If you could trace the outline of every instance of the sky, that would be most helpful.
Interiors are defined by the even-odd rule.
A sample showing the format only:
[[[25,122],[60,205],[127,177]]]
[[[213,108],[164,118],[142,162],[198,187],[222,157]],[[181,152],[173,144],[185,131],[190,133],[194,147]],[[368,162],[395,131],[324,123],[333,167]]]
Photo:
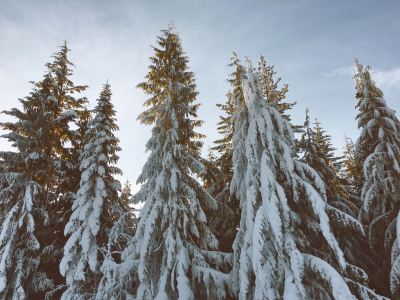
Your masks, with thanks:
[[[284,83],[289,83],[288,100],[298,102],[291,114],[295,123],[303,123],[307,107],[312,119],[318,118],[324,128],[332,137],[333,144],[342,152],[345,136],[356,139],[358,135],[355,104],[355,94],[352,62],[357,57],[361,63],[371,65],[375,81],[385,94],[385,99],[390,107],[400,112],[400,17],[400,1],[357,0],[353,1],[304,0],[226,1],[153,0],[145,1],[78,1],[44,0],[32,1],[12,1],[0,0],[0,111],[19,106],[18,99],[28,95],[32,87],[29,82],[40,80],[45,72],[44,65],[51,60],[51,56],[66,39],[71,50],[70,58],[75,65],[73,80],[77,84],[87,84],[90,88],[84,93],[93,108],[103,84],[108,80],[111,85],[120,130],[117,134],[120,139],[122,148],[119,164],[124,173],[122,179],[135,183],[146,160],[145,145],[150,135],[150,128],[140,124],[137,119],[146,97],[136,86],[146,75],[152,48],[160,31],[173,21],[181,37],[184,49],[190,61],[189,66],[195,74],[198,89],[199,116],[205,122],[200,131],[207,135],[203,149],[204,155],[219,136],[216,128],[220,112],[215,104],[224,102],[229,86],[226,80],[230,71],[228,64],[233,51],[237,52],[241,59],[250,58],[254,65],[261,54],[273,65]],[[0,142],[0,149],[10,149],[9,144],[3,138]],[[7,118],[0,114],[0,122]]]

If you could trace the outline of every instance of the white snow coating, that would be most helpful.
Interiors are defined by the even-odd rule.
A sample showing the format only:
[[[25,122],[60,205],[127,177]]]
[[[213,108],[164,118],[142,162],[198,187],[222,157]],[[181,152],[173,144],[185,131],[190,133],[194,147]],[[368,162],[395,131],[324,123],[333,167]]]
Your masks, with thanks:
[[[293,191],[292,201],[306,201],[312,210],[310,214],[319,220],[315,228],[331,247],[343,271],[347,264],[338,243],[331,230],[327,212],[325,189],[325,184],[311,167],[295,160],[292,148],[294,137],[289,123],[277,111],[274,107],[269,107],[262,96],[258,76],[254,74],[251,63],[247,61],[246,74],[242,79],[242,87],[245,104],[236,108],[235,125],[233,139],[233,177],[231,185],[231,192],[236,194],[241,204],[242,213],[239,231],[234,244],[234,265],[231,278],[231,284],[233,291],[238,293],[239,299],[246,299],[250,297],[254,299],[305,299],[308,286],[304,285],[302,278],[304,274],[304,255],[297,247],[302,243],[296,235],[297,221],[289,205],[287,189]],[[326,262],[319,258],[315,258],[322,262],[323,266],[317,270],[322,281],[327,280],[334,299],[354,299],[342,275]],[[255,282],[253,287],[250,279],[254,277]],[[286,179],[281,181],[277,174]],[[316,260],[307,259],[314,264]]]

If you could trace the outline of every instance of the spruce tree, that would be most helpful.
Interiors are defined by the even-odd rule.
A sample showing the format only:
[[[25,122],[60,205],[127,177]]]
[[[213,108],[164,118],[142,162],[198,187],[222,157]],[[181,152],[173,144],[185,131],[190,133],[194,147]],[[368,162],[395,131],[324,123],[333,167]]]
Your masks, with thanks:
[[[361,205],[359,183],[362,182],[363,174],[362,165],[356,156],[355,145],[353,141],[349,138],[345,138],[345,145],[343,155],[342,167],[341,172],[341,178],[347,190],[349,197],[353,204],[355,204],[359,209]]]
[[[296,102],[285,102],[289,88],[288,84],[284,84],[280,88],[281,77],[276,77],[275,65],[268,65],[263,55],[261,55],[258,64],[258,72],[260,79],[260,84],[261,84],[264,97],[268,104],[276,107],[276,108],[282,115],[285,118],[290,122],[291,120],[290,115],[286,114],[288,110],[292,109]]]
[[[125,210],[129,210],[129,204],[132,197],[133,196],[132,191],[132,186],[128,179],[124,184],[121,191],[120,200],[121,206],[124,207]]]
[[[127,299],[127,292],[123,282],[120,281],[119,274],[119,269],[121,265],[121,253],[127,246],[130,240],[133,238],[138,221],[137,216],[138,212],[130,206],[132,194],[131,185],[128,180],[126,181],[119,197],[118,205],[114,205],[115,216],[112,227],[108,234],[108,239],[106,247],[103,247],[104,259],[100,269],[102,274],[101,278],[97,287],[96,295],[95,299],[102,300],[104,299],[117,300]]]
[[[386,288],[381,292],[390,292],[393,298],[400,298],[400,262],[397,225],[400,201],[400,140],[399,136],[400,128],[400,123],[393,110],[387,106],[381,90],[376,86],[371,77],[370,67],[364,67],[356,61],[356,74],[355,74],[357,107],[359,111],[357,116],[358,126],[361,130],[356,146],[357,157],[363,164],[364,183],[361,192],[362,208],[360,212],[360,220],[368,226],[368,233],[370,246],[375,254],[374,259],[381,264],[378,269],[380,281]]]
[[[231,90],[227,93],[226,102],[223,104],[216,104],[223,111],[224,115],[220,116],[220,120],[218,124],[218,130],[222,138],[215,141],[215,145],[212,149],[216,154],[215,164],[220,170],[218,178],[212,177],[209,181],[213,182],[211,191],[216,198],[222,203],[226,203],[229,209],[223,207],[222,212],[218,211],[216,217],[212,218],[216,224],[218,239],[230,245],[223,250],[230,250],[233,240],[231,234],[236,231],[240,218],[240,212],[239,203],[234,194],[230,194],[229,189],[229,184],[232,178],[232,147],[233,125],[235,105],[236,101],[242,101],[243,97],[241,83],[241,78],[243,71],[240,61],[236,53],[234,52],[229,66],[235,68],[228,80],[231,86]],[[268,65],[264,56],[260,56],[258,70],[263,93],[265,99],[270,105],[274,105],[285,118],[290,122],[290,117],[287,113],[296,103],[290,103],[285,101],[288,90],[288,85],[284,84],[280,87],[281,78],[276,76],[276,72],[274,66]],[[297,131],[300,126],[293,126]]]
[[[1,123],[2,128],[10,132],[2,136],[10,141],[15,151],[0,151],[0,157],[2,161],[2,168],[0,176],[1,187],[0,194],[0,216],[1,220],[0,231],[0,299],[25,299],[41,293],[50,288],[54,288],[54,284],[44,273],[38,272],[40,244],[37,236],[41,226],[47,222],[49,216],[45,208],[46,175],[51,172],[51,168],[48,164],[48,154],[42,145],[47,143],[46,136],[49,131],[49,120],[46,109],[52,104],[40,87],[46,83],[42,82],[36,84],[30,95],[20,100],[23,109],[15,109],[3,112],[14,117],[18,120],[13,123]]]
[[[64,167],[70,166],[67,161],[69,149],[68,145],[77,135],[70,125],[78,120],[79,112],[87,100],[75,97],[87,87],[83,86],[75,86],[69,78],[72,74],[71,65],[67,57],[68,49],[65,43],[54,56],[53,62],[46,65],[46,72],[42,80],[35,83],[32,93],[27,97],[20,100],[23,109],[14,109],[4,112],[16,118],[15,122],[2,123],[3,129],[10,131],[5,136],[13,145],[17,152],[3,152],[1,156],[5,166],[3,176],[9,183],[10,191],[5,190],[3,196],[13,190],[11,200],[4,210],[5,214],[18,203],[17,199],[24,195],[33,204],[23,207],[32,211],[33,218],[29,224],[35,228],[35,236],[38,243],[30,242],[30,238],[24,238],[24,242],[14,244],[22,247],[25,242],[31,247],[35,247],[36,252],[27,254],[26,259],[30,260],[29,269],[25,269],[19,265],[19,269],[25,275],[18,279],[28,298],[42,298],[54,288],[61,285],[63,281],[57,270],[62,245],[64,238],[59,226],[71,205],[69,201],[72,195],[63,188],[66,182]],[[11,180],[10,174],[15,174],[16,181]],[[23,216],[20,220],[22,227],[24,223]],[[31,191],[33,200],[28,196]],[[29,274],[33,274],[28,283]],[[21,238],[17,233],[15,239]],[[21,257],[18,262],[24,263]],[[13,288],[11,283],[6,287]],[[18,192],[15,185],[19,185]],[[33,257],[31,261],[29,254]]]
[[[205,172],[205,166],[200,162],[201,136],[195,130],[202,122],[197,119],[196,87],[193,74],[188,69],[188,59],[183,52],[180,39],[173,27],[162,31],[158,39],[158,46],[153,48],[155,53],[145,81],[137,86],[151,97],[144,104],[149,108],[139,116],[141,122],[148,125],[153,125],[152,135],[145,148],[151,153],[138,180],[142,185],[140,190],[134,197],[134,202],[144,202],[134,238],[123,254],[123,265],[127,266],[126,279],[137,268],[137,286],[133,282],[129,284],[132,293],[139,299],[190,299],[221,298],[225,296],[224,282],[227,276],[213,268],[229,260],[229,256],[214,250],[218,249],[218,241],[207,226],[207,214],[217,206],[216,201],[202,186],[192,174],[200,175]]]
[[[229,65],[233,70],[228,81],[232,89],[226,94],[226,102],[223,104],[217,104],[224,114],[220,118],[218,125],[218,132],[222,137],[214,142],[215,146],[210,149],[215,153],[215,158],[210,161],[217,168],[216,175],[209,179],[211,187],[209,189],[212,194],[220,203],[219,208],[214,216],[210,216],[213,227],[220,242],[222,250],[231,252],[233,241],[235,237],[240,219],[240,214],[239,201],[230,192],[229,187],[233,172],[232,167],[232,150],[233,120],[234,108],[235,102],[243,98],[240,81],[243,71],[240,61],[234,51]],[[206,163],[208,173],[211,169]]]
[[[79,96],[88,87],[84,85],[75,85],[71,79],[73,75],[73,65],[68,57],[70,50],[65,42],[53,56],[53,62],[46,64],[47,72],[45,76],[48,82],[46,93],[53,104],[47,113],[55,120],[51,122],[51,128],[47,137],[49,145],[49,162],[53,170],[46,175],[48,183],[46,189],[47,204],[46,208],[49,213],[49,222],[39,233],[39,240],[42,246],[39,269],[48,275],[55,284],[56,289],[46,294],[47,298],[57,296],[64,284],[64,280],[58,271],[58,266],[62,255],[62,251],[65,241],[63,230],[68,219],[74,195],[77,190],[77,180],[79,172],[76,152],[81,151],[75,146],[82,137],[79,133],[80,125],[87,114],[85,108],[86,98]]]
[[[94,110],[95,117],[89,122],[88,129],[85,135],[86,143],[80,158],[80,167],[81,173],[80,186],[72,207],[73,211],[65,228],[65,235],[69,236],[64,248],[64,255],[60,264],[60,273],[66,277],[68,288],[63,294],[62,299],[77,299],[93,292],[97,281],[97,276],[102,260],[99,256],[99,249],[106,245],[109,232],[115,220],[114,206],[118,205],[118,193],[121,189],[119,181],[114,176],[122,174],[121,170],[115,166],[118,160],[119,142],[114,133],[118,128],[115,117],[115,111],[111,102],[111,93],[110,86],[107,82],[103,88],[97,101],[97,105]]]
[[[343,211],[351,216],[355,217],[358,212],[358,207],[348,200],[348,194],[346,189],[342,183],[339,176],[339,171],[341,167],[341,157],[336,157],[334,153],[335,149],[331,143],[331,137],[325,133],[318,121],[316,120],[313,128],[311,127],[308,110],[306,112],[306,120],[303,127],[304,131],[298,144],[299,150],[303,153],[301,160],[313,168],[318,174],[325,184],[326,194],[328,200],[331,205]]]
[[[356,219],[359,209],[351,200],[343,180],[339,177],[342,161],[342,157],[336,157],[334,153],[335,149],[331,143],[331,138],[322,128],[320,123],[317,120],[312,128],[310,125],[308,110],[306,111],[306,120],[304,124],[304,132],[298,144],[303,154],[301,160],[313,168],[318,174],[325,185],[327,200],[327,211],[334,234],[344,252],[346,260],[350,263],[347,274],[354,281],[367,287],[370,281],[370,279],[366,272],[374,269],[378,266],[371,258],[371,253],[369,249],[364,229],[361,223]],[[372,284],[375,280],[375,275],[371,274]],[[354,272],[364,274],[361,276],[355,276]]]
[[[347,268],[347,263],[337,241],[332,232],[326,210],[327,201],[324,184],[316,172],[309,166],[295,159],[293,149],[294,139],[291,125],[279,112],[275,107],[267,104],[263,97],[262,87],[259,81],[258,74],[254,74],[250,63],[248,63],[242,82],[245,103],[237,103],[235,118],[235,130],[233,138],[233,157],[234,171],[231,188],[241,202],[242,214],[240,226],[234,246],[234,267],[232,273],[232,287],[240,299],[355,299],[353,293],[362,298],[369,296],[373,299],[378,297],[375,293],[362,286],[348,282],[344,275]]]
[[[118,242],[120,249],[126,243],[127,238],[133,235],[135,231],[136,225],[138,221],[138,209],[131,206],[131,201],[133,196],[132,191],[132,187],[131,183],[127,180],[124,185],[120,194],[119,199],[118,205],[115,207],[114,211],[116,212],[115,216],[114,225],[115,226],[117,222],[122,222],[120,230],[123,232],[122,235],[126,235],[126,237],[122,239],[126,241],[125,242],[117,241],[119,237],[115,236],[115,242]]]

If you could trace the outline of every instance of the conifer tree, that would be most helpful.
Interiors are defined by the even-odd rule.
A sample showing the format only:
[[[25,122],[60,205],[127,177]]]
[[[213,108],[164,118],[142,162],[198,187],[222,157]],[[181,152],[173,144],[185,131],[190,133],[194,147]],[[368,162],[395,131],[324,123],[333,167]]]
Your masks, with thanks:
[[[67,57],[68,49],[65,43],[53,57],[54,61],[46,65],[47,70],[42,80],[34,83],[33,91],[28,97],[21,99],[22,109],[14,109],[4,112],[16,118],[15,122],[2,123],[3,129],[10,132],[4,136],[16,147],[16,152],[3,152],[1,156],[5,166],[4,171],[1,175],[9,184],[3,195],[9,194],[4,212],[7,216],[12,208],[19,209],[22,216],[19,220],[20,231],[26,223],[25,219],[29,217],[29,228],[25,228],[26,238],[17,243],[20,235],[16,233],[11,243],[21,248],[26,242],[30,252],[19,258],[18,270],[24,274],[16,281],[24,291],[27,298],[41,298],[53,288],[60,285],[63,281],[57,270],[59,256],[64,238],[60,228],[63,218],[70,208],[69,195],[63,187],[67,179],[63,167],[67,167],[68,150],[67,143],[72,141],[77,135],[71,128],[70,124],[79,118],[78,113],[85,103],[85,98],[75,98],[86,86],[75,86],[69,78],[72,74],[71,65]],[[36,245],[28,233],[32,234],[35,227]],[[29,270],[22,266],[25,262],[23,256],[29,263]],[[7,288],[13,289],[15,285],[7,283]],[[4,228],[4,233],[10,234],[10,229]],[[11,292],[7,297],[18,297]],[[20,253],[16,248],[13,254]],[[30,279],[28,274],[34,274]],[[23,206],[24,200],[28,202]],[[10,266],[8,261],[6,265]]]
[[[127,292],[123,282],[120,282],[119,273],[119,268],[121,265],[121,253],[127,246],[129,242],[134,236],[136,226],[138,222],[137,216],[138,212],[129,205],[132,196],[131,185],[127,180],[119,197],[119,203],[115,210],[116,212],[115,219],[112,227],[108,235],[107,245],[101,250],[104,254],[104,260],[100,269],[102,274],[101,278],[97,287],[96,295],[96,299],[100,300],[107,299],[113,300],[126,299],[127,297]]]
[[[47,181],[52,182],[47,185],[46,191],[47,203],[46,208],[49,213],[49,223],[39,231],[39,240],[42,246],[39,269],[48,275],[58,288],[46,294],[49,298],[57,296],[59,291],[63,286],[64,280],[57,269],[62,255],[62,250],[65,243],[64,228],[69,216],[74,195],[78,188],[79,161],[77,161],[79,149],[74,146],[82,139],[79,133],[79,126],[87,115],[85,108],[86,98],[79,96],[88,87],[84,85],[75,85],[71,79],[74,65],[68,58],[70,50],[65,42],[53,56],[53,62],[46,64],[47,72],[45,76],[48,80],[46,92],[53,103],[48,113],[54,120],[51,124],[50,132],[47,138],[49,156],[48,162],[52,166],[51,171],[47,175]]]
[[[363,175],[362,172],[362,165],[358,159],[357,159],[354,142],[349,138],[345,138],[345,145],[343,155],[342,167],[341,172],[341,178],[347,190],[350,199],[359,209],[361,205],[360,196],[361,192],[359,188],[360,182],[362,182]]]
[[[218,241],[208,227],[206,214],[218,205],[215,200],[191,174],[199,175],[205,172],[205,167],[200,161],[201,135],[194,130],[202,123],[197,118],[196,88],[193,73],[188,70],[188,59],[183,52],[180,39],[174,28],[168,27],[158,38],[158,46],[153,48],[155,53],[145,81],[137,86],[151,97],[144,104],[149,108],[138,117],[142,123],[154,126],[152,130],[152,135],[146,146],[150,155],[138,180],[142,185],[141,189],[134,197],[134,202],[144,202],[134,238],[123,254],[123,270],[131,270],[125,274],[126,278],[137,268],[137,286],[133,283],[129,284],[131,289],[138,299],[192,299],[221,298],[225,296],[224,282],[228,276],[212,268],[229,260],[229,256],[214,250],[218,249]]]
[[[132,192],[132,186],[128,179],[124,185],[120,194],[118,206],[114,209],[116,213],[115,217],[116,217],[114,223],[118,222],[122,222],[121,226],[123,227],[119,230],[122,230],[124,235],[131,236],[134,234],[137,222],[138,222],[138,210],[132,207],[131,203],[133,195]],[[121,248],[121,241],[117,241],[119,242]]]
[[[318,174],[325,184],[326,194],[328,200],[331,205],[343,211],[353,217],[357,215],[358,211],[358,207],[348,200],[348,194],[339,177],[339,172],[341,165],[341,157],[335,157],[334,151],[336,150],[331,143],[331,137],[325,133],[318,121],[315,121],[314,129],[311,126],[307,109],[306,114],[306,120],[303,127],[304,131],[298,144],[298,146],[303,154],[301,160],[313,168]]]
[[[113,133],[118,129],[115,117],[115,111],[111,102],[111,93],[110,86],[107,82],[103,88],[97,101],[97,105],[94,110],[95,116],[90,122],[85,136],[87,141],[80,157],[81,180],[79,189],[72,207],[73,211],[65,228],[65,235],[69,236],[64,248],[64,255],[60,264],[60,273],[66,277],[68,288],[63,294],[62,299],[75,299],[94,292],[94,287],[97,283],[95,274],[99,273],[100,259],[99,263],[99,249],[107,243],[108,234],[115,220],[114,206],[118,205],[118,193],[121,189],[119,181],[114,176],[122,174],[121,170],[114,165],[118,162],[119,141]]]
[[[216,145],[211,149],[216,151],[218,155],[218,159],[216,160],[223,174],[227,174],[229,182],[232,176],[232,147],[233,125],[233,115],[236,101],[242,101],[243,95],[240,83],[240,79],[242,75],[243,71],[240,61],[236,53],[234,52],[231,58],[231,63],[228,65],[234,69],[228,80],[231,86],[231,90],[227,94],[227,101],[223,104],[216,104],[223,112],[225,116],[220,116],[220,120],[218,124],[218,131],[223,137],[215,142]]]
[[[120,206],[124,207],[125,210],[128,210],[130,201],[133,195],[132,192],[132,186],[128,179],[123,185],[120,197],[120,202],[122,205]]]
[[[400,123],[393,110],[387,106],[381,90],[376,86],[371,77],[370,67],[365,68],[356,61],[356,74],[355,74],[357,107],[359,111],[357,116],[358,126],[361,130],[356,146],[357,157],[363,164],[364,183],[361,192],[362,208],[360,212],[360,219],[364,224],[368,225],[370,245],[374,252],[376,261],[381,263],[379,276],[382,283],[389,288],[393,298],[400,298],[400,270],[399,241],[398,219],[400,200],[400,140],[399,136],[400,128]]]
[[[324,183],[327,197],[327,211],[334,234],[344,252],[346,260],[353,265],[349,267],[347,276],[353,276],[353,280],[363,285],[368,286],[370,279],[364,270],[369,271],[377,268],[376,262],[372,261],[364,229],[361,223],[356,219],[359,209],[351,200],[348,192],[344,183],[339,176],[339,171],[341,167],[341,157],[335,157],[334,149],[332,145],[330,136],[323,130],[319,122],[316,121],[313,128],[311,128],[307,109],[306,116],[306,120],[304,124],[304,132],[298,144],[303,152],[302,161],[312,167],[318,174]],[[364,275],[356,277],[352,273],[355,271]],[[371,274],[372,284],[375,280],[375,275]]]
[[[48,153],[42,147],[42,143],[46,143],[46,134],[49,128],[46,116],[46,109],[51,103],[40,88],[38,83],[31,94],[20,101],[22,105],[22,110],[15,108],[4,113],[16,117],[17,121],[13,123],[1,123],[2,128],[10,132],[2,136],[11,142],[16,151],[4,151],[0,152],[2,162],[0,200],[0,299],[25,299],[54,286],[45,274],[38,272],[40,244],[37,237],[37,226],[47,222],[48,214],[44,207],[44,197],[45,184],[43,180],[49,168],[47,164]]]
[[[264,96],[269,105],[275,106],[278,111],[290,122],[291,120],[290,116],[287,113],[288,110],[292,109],[296,102],[286,102],[286,96],[289,90],[288,84],[283,84],[280,89],[279,86],[282,78],[278,77],[276,79],[276,71],[274,70],[275,66],[273,65],[268,65],[263,55],[261,55],[259,60],[258,67],[258,72],[263,93]]]
[[[236,107],[235,128],[233,139],[233,155],[234,171],[231,188],[241,202],[242,214],[240,226],[234,246],[234,267],[232,273],[232,287],[241,299],[355,299],[353,293],[364,299],[379,297],[374,292],[345,278],[347,266],[343,253],[331,230],[326,210],[326,195],[324,185],[317,173],[310,167],[294,158],[293,144],[294,140],[292,127],[274,106],[268,105],[263,98],[262,88],[258,78],[258,74],[254,74],[249,62],[242,83],[245,103],[238,103]]]
[[[229,78],[228,81],[231,86],[231,90],[227,94],[225,104],[217,104],[224,114],[218,123],[218,131],[222,137],[214,142],[215,146],[211,150],[216,153],[216,157],[212,161],[218,170],[214,172],[218,174],[209,180],[212,184],[209,190],[218,201],[221,204],[216,212],[215,216],[210,216],[214,228],[221,245],[221,249],[225,251],[231,251],[233,241],[235,237],[240,218],[239,201],[230,192],[229,186],[232,178],[232,150],[233,120],[234,108],[235,102],[243,98],[240,82],[243,70],[236,53],[234,52],[231,58],[231,63],[228,65],[234,69]],[[206,165],[208,172],[210,167]]]

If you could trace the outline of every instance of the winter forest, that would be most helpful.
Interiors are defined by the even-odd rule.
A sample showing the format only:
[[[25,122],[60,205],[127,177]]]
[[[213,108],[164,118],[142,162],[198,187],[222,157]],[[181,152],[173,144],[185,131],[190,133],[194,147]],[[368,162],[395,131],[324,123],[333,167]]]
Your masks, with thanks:
[[[74,70],[79,67],[79,62],[71,62],[69,44],[65,42],[51,54],[42,77],[31,82],[31,91],[3,113],[0,125],[5,133],[1,136],[12,145],[12,150],[0,150],[0,299],[61,299],[65,300],[180,299],[400,299],[400,122],[371,75],[371,67],[354,60],[354,99],[349,99],[349,109],[353,109],[360,133],[356,140],[347,139],[344,151],[336,149],[324,127],[324,121],[311,118],[308,110],[301,125],[291,119],[291,109],[297,104],[286,97],[289,87],[264,55],[252,61],[243,54],[233,53],[230,59],[228,82],[225,102],[216,105],[221,114],[217,129],[219,136],[206,156],[203,152],[203,134],[198,132],[203,123],[198,116],[199,101],[195,78],[178,31],[171,25],[165,27],[154,40],[146,77],[136,87],[148,95],[137,121],[151,128],[151,138],[138,147],[145,147],[148,155],[136,184],[141,188],[134,193],[130,182],[120,182],[118,127],[111,86],[106,80],[93,109],[87,107],[88,99],[81,95],[88,87],[72,80]]]

